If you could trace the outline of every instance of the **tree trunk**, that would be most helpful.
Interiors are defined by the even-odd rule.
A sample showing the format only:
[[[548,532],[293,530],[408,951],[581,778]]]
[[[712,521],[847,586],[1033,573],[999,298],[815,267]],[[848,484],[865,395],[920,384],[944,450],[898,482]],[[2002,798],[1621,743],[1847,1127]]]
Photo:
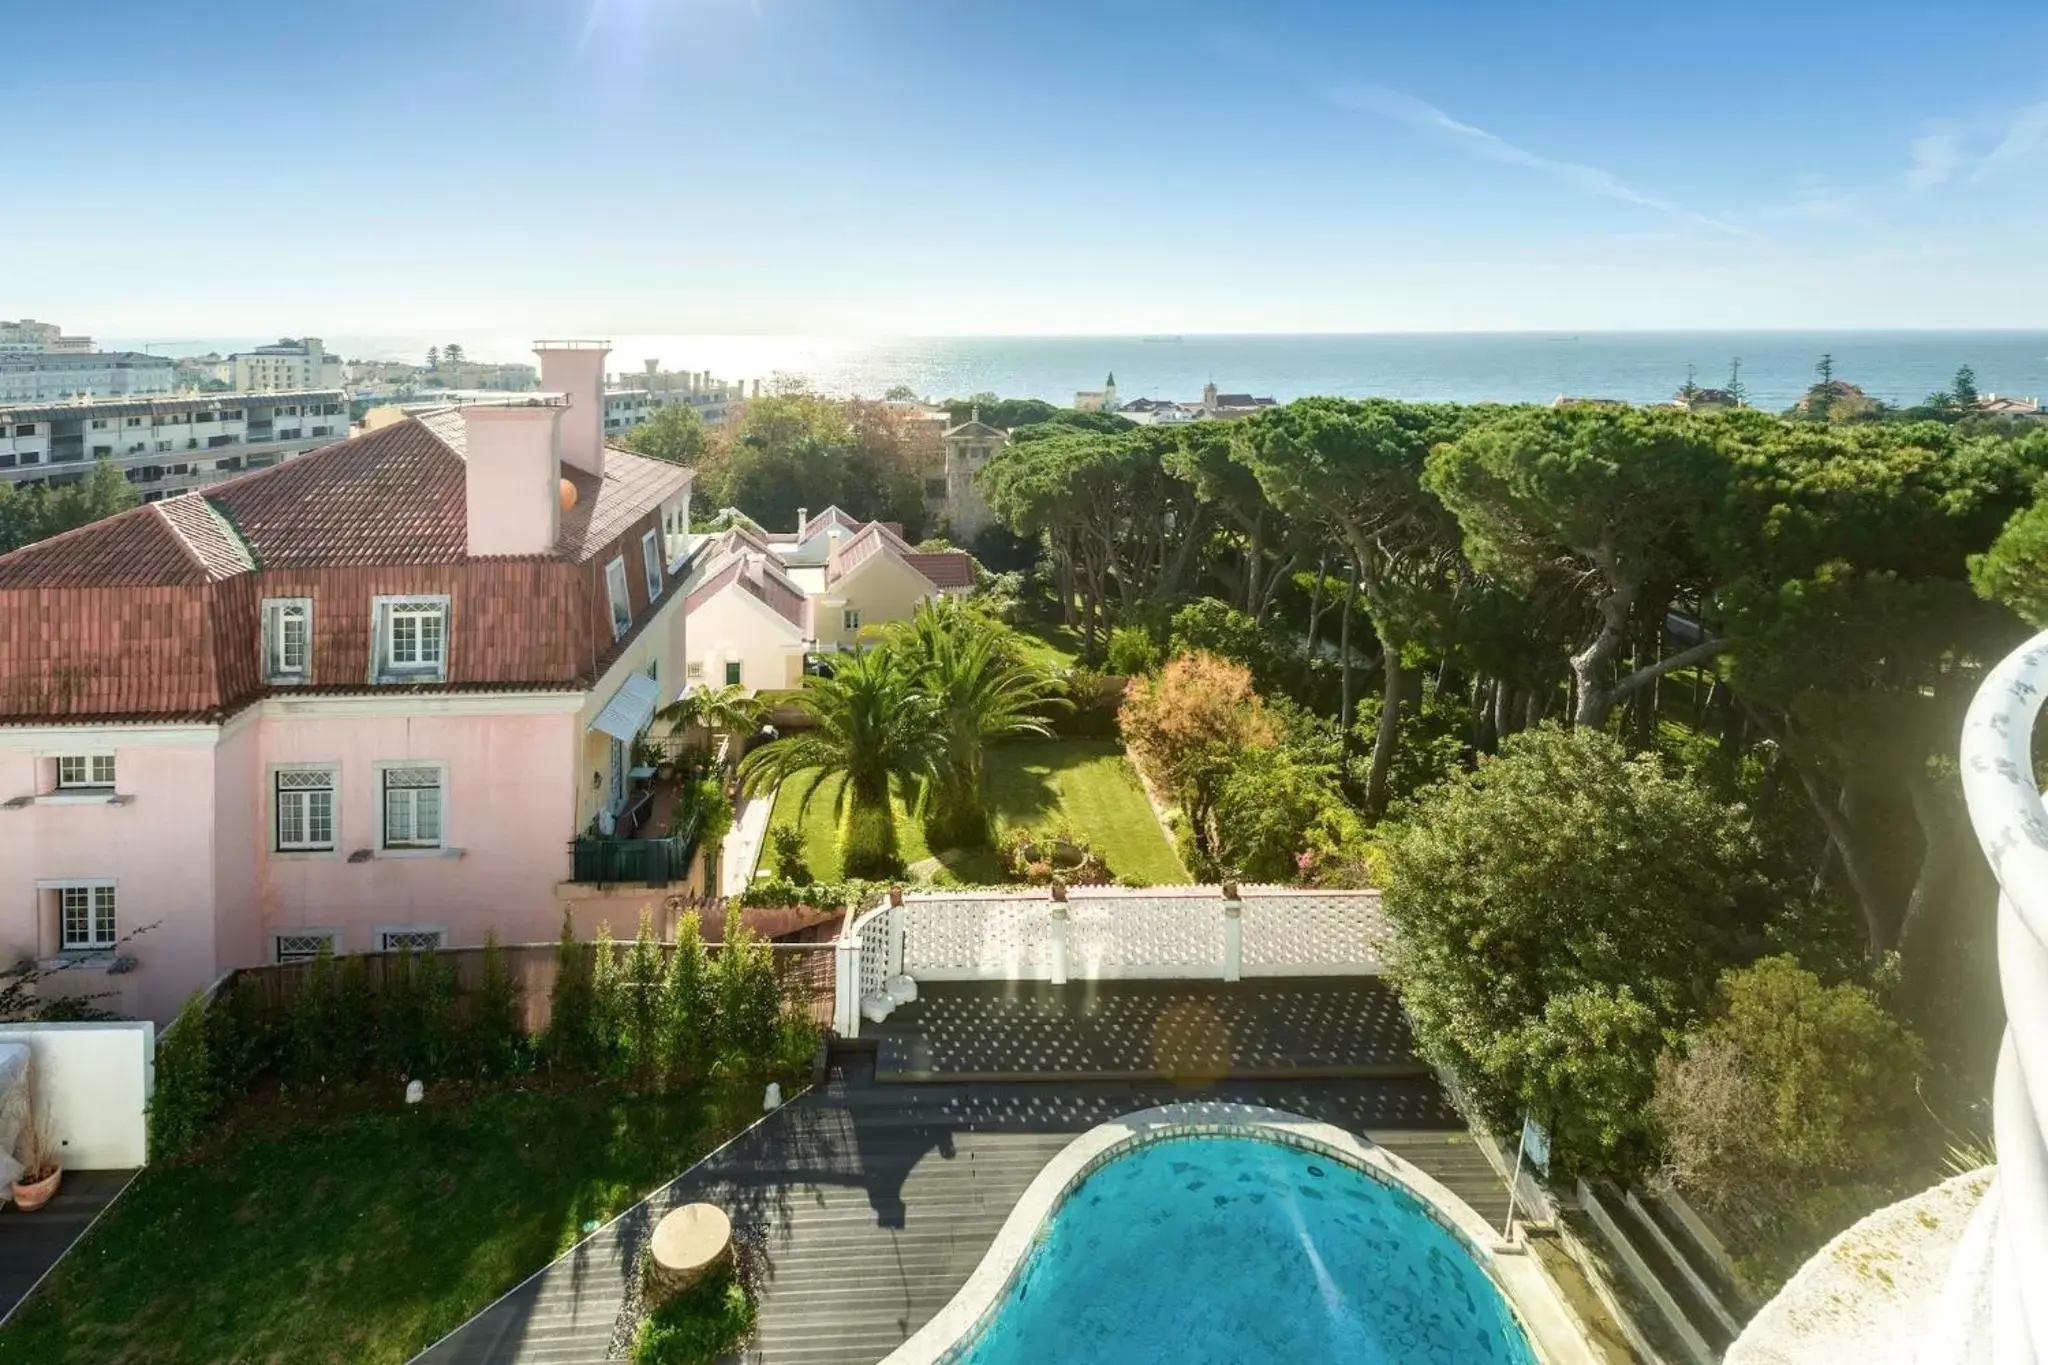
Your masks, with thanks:
[[[1603,728],[1613,697],[1609,682],[1614,657],[1625,643],[1638,585],[1634,582],[1615,583],[1610,577],[1610,585],[1599,601],[1601,627],[1591,644],[1571,657],[1575,686],[1574,725],[1589,728]]]
[[[1347,781],[1349,772],[1350,737],[1353,705],[1353,666],[1350,641],[1352,620],[1356,598],[1356,576],[1354,568],[1347,566],[1347,595],[1340,627],[1340,732],[1342,739],[1342,772]]]
[[[1513,691],[1504,679],[1495,682],[1493,701],[1493,730],[1496,748],[1511,732],[1513,709]]]
[[[1923,772],[1916,773],[1906,784],[1914,815],[1923,837],[1923,852],[1916,879],[1904,909],[1894,944],[1905,955],[1916,933],[1924,923],[1928,911],[1952,877],[1962,842],[1958,836],[1960,822],[1952,800]]]
[[[1375,819],[1383,814],[1388,801],[1388,779],[1397,744],[1399,718],[1406,671],[1401,663],[1398,649],[1383,640],[1382,645],[1383,695],[1381,712],[1367,784],[1365,806],[1368,815]]]
[[[1841,860],[1843,870],[1866,923],[1868,955],[1878,961],[1894,942],[1895,921],[1883,899],[1877,875],[1860,843],[1848,811],[1853,809],[1850,784],[1845,783],[1840,802],[1828,800],[1817,774],[1808,763],[1794,756],[1791,760],[1813,810],[1825,826]]]
[[[1312,663],[1314,658],[1322,609],[1321,600],[1323,586],[1327,571],[1327,549],[1319,555],[1315,580],[1312,586],[1306,634],[1305,661]]]

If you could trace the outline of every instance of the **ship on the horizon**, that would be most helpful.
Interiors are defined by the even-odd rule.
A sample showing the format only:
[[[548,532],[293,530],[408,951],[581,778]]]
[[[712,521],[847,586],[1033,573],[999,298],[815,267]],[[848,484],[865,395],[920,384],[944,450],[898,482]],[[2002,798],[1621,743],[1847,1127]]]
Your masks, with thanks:
[[[1149,335],[1141,338],[1142,342],[1148,344],[1169,344],[1180,343],[1185,339],[1180,335]]]

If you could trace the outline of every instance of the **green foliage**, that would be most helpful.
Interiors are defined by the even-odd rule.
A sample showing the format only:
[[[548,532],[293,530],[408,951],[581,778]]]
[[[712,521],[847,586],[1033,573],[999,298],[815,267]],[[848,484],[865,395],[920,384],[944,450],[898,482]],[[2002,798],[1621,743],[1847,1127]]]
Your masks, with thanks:
[[[779,825],[769,831],[770,851],[775,877],[794,886],[807,887],[815,880],[804,854],[804,842],[801,830],[793,825]]]
[[[625,959],[620,986],[621,998],[622,1050],[628,1074],[644,1084],[659,1074],[666,1053],[664,1004],[666,976],[661,950],[656,942],[651,909],[641,909],[635,940]]]
[[[735,1355],[753,1333],[757,1313],[751,1297],[730,1270],[723,1270],[710,1274],[650,1313],[643,1322],[632,1349],[633,1365],[710,1365]]]
[[[2014,514],[1987,551],[1969,558],[1970,579],[1981,596],[2008,606],[2037,628],[2048,629],[2048,486],[2043,488],[2032,505]]]
[[[623,965],[607,922],[600,922],[591,944],[591,1032],[594,1043],[594,1058],[599,1074],[616,1075],[623,1064],[626,1020],[626,997]]]
[[[1657,1015],[1626,986],[1601,983],[1583,986],[1549,996],[1540,1015],[1528,1019],[1494,1042],[1493,1070],[1520,1075],[1522,1107],[1549,1125],[1554,1157],[1564,1169],[1627,1179],[1640,1174],[1653,1162],[1656,1148],[1643,1118],[1655,1083],[1657,1055],[1665,1040]]]
[[[737,1058],[741,1069],[758,1069],[760,1060],[773,1055],[776,1048],[780,1000],[772,952],[764,938],[743,925],[738,908],[729,909],[723,939],[710,970],[718,1008],[717,1049],[722,1068],[733,1069]]]
[[[222,1098],[211,1053],[206,1005],[197,991],[187,999],[175,1021],[162,1036],[157,1047],[155,1088],[147,1109],[149,1154],[152,1161],[170,1160],[190,1152],[200,1141]]]
[[[1068,413],[1054,404],[1037,399],[1003,399],[992,393],[983,393],[969,398],[948,400],[947,405],[951,421],[957,425],[977,416],[980,421],[1005,431],[1047,422]]]
[[[430,1079],[448,1075],[459,1052],[459,1038],[454,1015],[454,972],[435,950],[430,948],[418,953],[403,948],[387,965],[385,981],[376,998],[378,1019],[378,1053],[384,1073],[402,1079]]]
[[[1529,1106],[1557,1099],[1539,1066],[1576,1066],[1518,1038],[1531,1020],[1544,1019],[1553,1000],[1584,988],[1616,995],[1623,987],[1659,1030],[1683,1027],[1707,1005],[1720,967],[1750,955],[1779,899],[1757,869],[1759,846],[1741,809],[1718,804],[1697,782],[1668,774],[1655,758],[1633,758],[1603,733],[1545,726],[1510,739],[1499,759],[1424,791],[1401,823],[1387,832],[1386,911],[1399,930],[1392,969],[1425,1051],[1457,1072],[1490,1124],[1510,1130]],[[1590,1131],[1569,1127],[1557,1150],[1563,1163],[1597,1170],[1645,1149],[1642,1139],[1608,1131],[1604,1116]],[[1616,1004],[1615,1034],[1640,1040],[1641,1029]],[[1634,1058],[1647,1076],[1656,1047]],[[1537,1115],[1555,1126],[1571,1117],[1559,1111]]]
[[[279,1068],[284,1040],[281,1030],[266,1013],[260,984],[252,975],[239,973],[207,1013],[208,1049],[213,1073],[224,1099],[241,1094],[259,1076]]]
[[[593,1074],[601,1069],[602,1051],[596,1016],[593,957],[589,946],[577,940],[569,913],[565,910],[557,949],[550,1018],[541,1048],[552,1070],[564,1074]]]
[[[1229,876],[1255,882],[1285,882],[1307,873],[1315,860],[1302,861],[1318,831],[1330,834],[1344,826],[1350,813],[1339,779],[1336,755],[1322,726],[1305,713],[1276,706],[1275,713],[1284,722],[1277,745],[1245,748],[1229,767],[1214,803],[1214,856],[1205,854],[1190,839],[1191,871],[1204,880]]]
[[[1418,705],[1403,706],[1397,722],[1397,746],[1386,776],[1388,799],[1398,802],[1411,799],[1426,787],[1464,770],[1467,736],[1471,733],[1472,718],[1468,709],[1461,704],[1432,695]],[[1378,732],[1384,701],[1377,695],[1357,699],[1353,732],[1354,753],[1369,753]]]
[[[1205,653],[1172,658],[1155,677],[1133,679],[1118,718],[1127,745],[1153,781],[1173,795],[1188,823],[1197,866],[1216,866],[1225,836],[1219,816],[1219,802],[1234,772],[1255,760],[1256,751],[1273,748],[1280,731],[1253,688],[1246,668]]]
[[[887,879],[900,876],[903,870],[893,814],[886,806],[880,808],[858,807],[849,804],[842,812],[838,832],[842,868],[848,877],[864,879]]]
[[[711,965],[701,934],[700,919],[695,910],[683,914],[676,929],[676,944],[670,956],[661,1004],[667,1072],[672,1083],[701,1076],[706,1072],[716,1044],[716,1002]]]
[[[469,1003],[469,1052],[478,1075],[496,1078],[511,1074],[519,1067],[525,1048],[524,1009],[519,983],[509,970],[494,929],[486,933],[480,982]]]
[[[1120,735],[1118,716],[1125,692],[1114,677],[1083,666],[1076,666],[1065,671],[1057,680],[1063,691],[1065,705],[1052,722],[1059,737],[1070,739],[1112,739]]]
[[[1817,1183],[1882,1181],[1925,1145],[1924,1120],[1914,1087],[1925,1060],[1918,1039],[1884,1011],[1870,991],[1852,983],[1826,985],[1787,954],[1726,972],[1719,981],[1720,1012],[1660,1061],[1653,1111],[1667,1136],[1675,1172],[1682,1185],[1712,1209],[1728,1209],[1750,1201],[1787,1210]]]
[[[1162,652],[1149,631],[1137,626],[1120,626],[1111,631],[1105,659],[1107,671],[1114,675],[1131,676],[1152,672],[1161,662]]]
[[[709,446],[708,431],[698,410],[686,404],[671,404],[657,409],[647,420],[613,438],[622,448],[674,464],[695,466],[702,460]]]
[[[286,1025],[288,1038],[287,1078],[299,1085],[317,1085],[350,1075],[358,1058],[348,1051],[354,1040],[346,1036],[340,1009],[340,977],[330,945],[323,942],[309,967],[305,984],[292,1002]]]
[[[92,474],[84,480],[52,490],[43,484],[0,485],[0,553],[101,520],[139,505],[139,495],[123,474],[106,458],[97,458]]]
[[[1186,605],[1172,616],[1170,654],[1177,655],[1203,651],[1249,668],[1255,687],[1264,695],[1284,692],[1299,667],[1284,645],[1249,615],[1215,598],[1204,597]]]
[[[884,880],[852,879],[836,881],[807,881],[800,883],[779,877],[754,881],[740,899],[742,906],[770,908],[803,907],[821,909],[863,909],[873,905],[892,883]]]

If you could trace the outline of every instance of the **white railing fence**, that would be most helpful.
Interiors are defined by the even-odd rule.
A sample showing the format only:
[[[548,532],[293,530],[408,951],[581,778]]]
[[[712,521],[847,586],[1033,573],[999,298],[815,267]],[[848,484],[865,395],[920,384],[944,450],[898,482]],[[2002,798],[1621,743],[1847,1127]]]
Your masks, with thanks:
[[[1999,663],[1982,684],[1967,714],[1961,748],[1961,776],[1972,825],[1999,882],[1998,959],[2007,1025],[1998,1062],[1994,1095],[1998,1172],[1951,1267],[1941,1320],[1930,1323],[1923,1359],[1947,1361],[1973,1357],[2007,1365],[2048,1365],[2048,1159],[2048,814],[2034,776],[2031,748],[2035,723],[2048,690],[2048,633],[2043,633]]]
[[[836,1026],[843,1037],[858,1033],[863,1006],[899,974],[919,982],[1156,979],[1240,980],[1246,977],[1377,974],[1382,968],[1386,930],[1377,892],[1229,886],[1152,888],[1082,887],[1006,892],[923,893],[897,896],[853,919],[838,941]]]

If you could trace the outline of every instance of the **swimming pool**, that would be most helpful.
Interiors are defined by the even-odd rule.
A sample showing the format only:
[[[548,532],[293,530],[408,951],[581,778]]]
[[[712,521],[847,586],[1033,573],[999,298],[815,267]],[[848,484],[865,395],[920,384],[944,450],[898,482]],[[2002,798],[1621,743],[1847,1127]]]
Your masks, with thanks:
[[[1157,1137],[1116,1151],[1072,1187],[970,1341],[952,1358],[966,1365],[1106,1365],[1168,1360],[1203,1365],[1272,1360],[1291,1365],[1530,1365],[1536,1358],[1500,1291],[1461,1239],[1439,1224],[1415,1196],[1321,1152],[1260,1137],[1206,1134]]]

